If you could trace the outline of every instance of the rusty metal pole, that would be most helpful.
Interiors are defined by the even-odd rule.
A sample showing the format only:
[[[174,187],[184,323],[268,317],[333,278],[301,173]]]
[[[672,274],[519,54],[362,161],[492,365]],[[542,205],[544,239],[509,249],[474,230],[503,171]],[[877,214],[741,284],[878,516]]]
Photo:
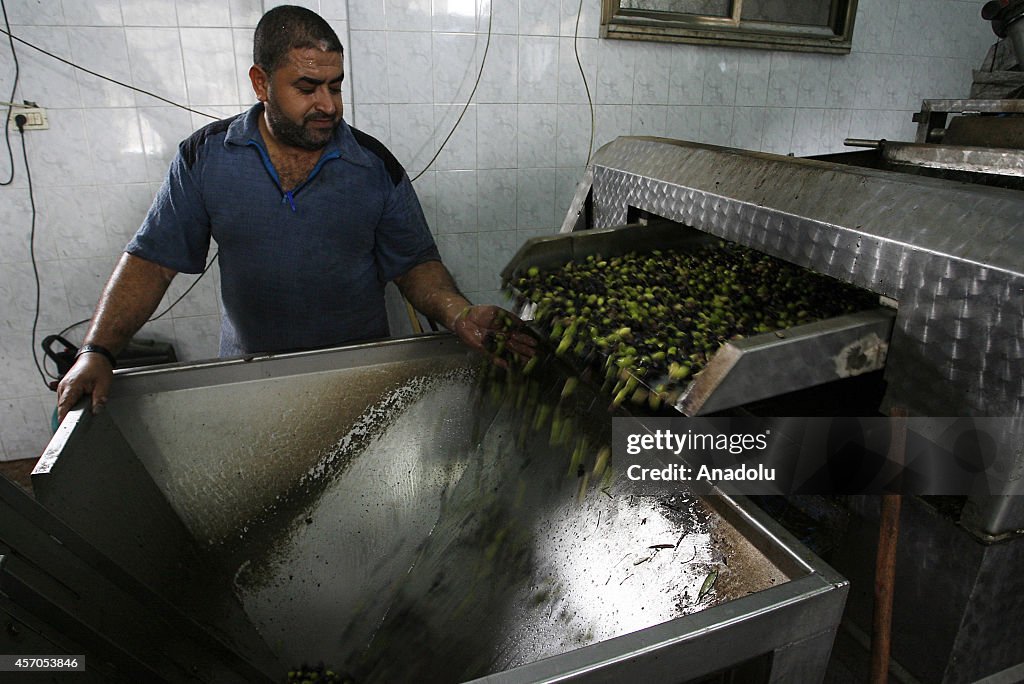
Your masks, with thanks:
[[[901,505],[901,494],[883,494],[881,500],[879,535],[875,571],[874,604],[872,627],[870,680],[871,684],[887,684],[888,673],[891,651],[891,629],[895,579],[896,557]],[[894,407],[891,412],[892,424],[892,437],[889,454],[889,459],[901,465],[904,461],[906,438],[906,410]]]

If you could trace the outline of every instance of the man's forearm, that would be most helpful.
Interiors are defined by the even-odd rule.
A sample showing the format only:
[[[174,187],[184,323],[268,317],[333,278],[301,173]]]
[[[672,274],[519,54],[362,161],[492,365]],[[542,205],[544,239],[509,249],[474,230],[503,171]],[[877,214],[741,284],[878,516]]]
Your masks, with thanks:
[[[471,304],[459,291],[454,280],[445,266],[439,261],[428,261],[416,266],[395,280],[404,297],[419,311],[426,316],[449,329],[453,329],[456,317]]]
[[[104,288],[83,343],[101,345],[116,355],[125,347],[132,337],[146,322],[161,300],[175,274],[173,270],[165,268],[157,264],[125,253],[122,257]]]
[[[533,357],[537,349],[534,338],[522,330],[523,323],[513,314],[495,305],[472,305],[458,290],[453,278],[441,262],[433,261],[421,264],[395,280],[406,299],[421,312],[450,330],[468,347],[484,354],[500,367],[507,368],[512,360]]]

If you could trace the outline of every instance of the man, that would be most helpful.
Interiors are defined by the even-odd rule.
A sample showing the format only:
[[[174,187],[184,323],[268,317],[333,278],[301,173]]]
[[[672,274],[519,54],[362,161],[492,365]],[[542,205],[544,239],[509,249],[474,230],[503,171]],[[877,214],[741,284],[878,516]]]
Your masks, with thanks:
[[[105,286],[76,362],[57,388],[60,420],[87,393],[95,413],[106,404],[115,356],[150,317],[177,272],[198,273],[203,269],[212,235],[219,247],[223,311],[220,356],[317,348],[388,336],[383,286],[392,279],[416,309],[454,332],[467,346],[482,350],[507,313],[495,306],[472,306],[460,293],[440,257],[407,174],[381,143],[349,126],[342,120],[342,45],[328,23],[309,9],[281,5],[264,14],[254,33],[254,64],[248,73],[259,102],[244,114],[205,126],[183,142],[151,209]],[[531,355],[532,339],[521,333],[508,340],[510,351]]]

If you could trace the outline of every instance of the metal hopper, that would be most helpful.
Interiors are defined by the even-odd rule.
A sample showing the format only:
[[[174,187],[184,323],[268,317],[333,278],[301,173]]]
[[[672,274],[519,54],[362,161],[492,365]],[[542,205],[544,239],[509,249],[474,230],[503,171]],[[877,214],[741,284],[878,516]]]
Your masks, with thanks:
[[[564,444],[555,443],[508,395],[494,395],[479,381],[480,363],[447,334],[332,350],[119,373],[107,412],[95,418],[79,409],[66,419],[35,470],[36,497],[92,549],[151,594],[153,610],[172,610],[225,647],[236,667],[190,674],[205,681],[246,681],[253,669],[276,681],[297,663],[322,661],[352,672],[356,681],[626,681],[689,681],[730,672],[746,681],[807,681],[822,677],[844,602],[847,583],[744,500],[685,492],[667,497],[641,496],[625,478],[579,478]],[[607,440],[610,427],[603,403],[583,387],[558,409],[593,446]],[[84,642],[103,654],[132,651],[131,637],[104,636],[98,628]],[[548,368],[538,375],[536,401],[556,401],[562,381]],[[168,647],[164,658],[185,665],[188,655]],[[186,678],[164,668],[159,675],[173,681]]]

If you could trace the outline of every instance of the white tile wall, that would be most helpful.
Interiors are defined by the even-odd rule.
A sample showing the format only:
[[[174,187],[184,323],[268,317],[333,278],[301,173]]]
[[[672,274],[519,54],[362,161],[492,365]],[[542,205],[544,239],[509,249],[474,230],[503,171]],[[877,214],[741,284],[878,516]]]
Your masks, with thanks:
[[[515,168],[496,168],[494,169],[482,169],[477,172],[477,225],[480,232],[499,233],[507,233],[514,232],[516,227],[517,191],[517,180]],[[490,238],[484,238],[487,243]]]
[[[52,236],[56,250],[55,259],[92,258],[112,254],[104,224],[104,220],[100,204],[96,201],[98,193],[102,191],[98,186],[83,186],[65,187],[40,187],[37,199],[37,230],[41,230]],[[45,258],[41,253],[39,258]]]
[[[478,71],[477,67],[486,41],[476,34],[462,33],[448,33],[434,32],[433,39],[434,68],[433,74],[434,100],[439,103],[464,103],[472,91]]]
[[[664,136],[667,123],[667,106],[661,105],[634,105],[632,111],[632,119],[629,134],[639,136]]]
[[[125,28],[132,75],[132,85],[179,103],[185,103],[187,99],[184,66],[182,59],[180,32],[178,28],[141,26]],[[136,93],[137,104],[143,105],[156,103],[147,95]]]
[[[385,0],[385,18],[388,31],[430,31],[432,24],[432,10],[430,0]],[[472,28],[470,27],[449,28],[448,30],[467,30]],[[442,8],[445,3],[438,3]],[[468,19],[472,22],[472,15]]]
[[[353,90],[353,111],[358,103],[387,103],[391,100],[388,84],[388,72],[386,32],[380,31],[352,30],[347,44],[353,71],[345,80],[351,82]]]
[[[245,27],[252,28],[256,26],[263,11],[261,0],[230,0],[229,5],[231,17],[231,25],[235,27]],[[329,21],[347,21],[346,0],[324,0],[320,3],[321,15]]]
[[[594,92],[597,82],[597,61],[594,57],[598,48],[598,40],[589,38],[564,37],[559,42],[558,102],[580,104],[588,102],[587,91]]]
[[[346,46],[346,118],[387,144],[413,176],[422,171],[450,130],[473,88],[484,52],[488,19],[493,11],[493,31],[483,75],[470,108],[433,166],[415,184],[441,250],[464,290],[478,301],[501,302],[497,272],[525,238],[551,233],[560,223],[588,157],[592,112],[577,62],[578,52],[594,104],[594,149],[622,134],[664,135],[778,153],[810,154],[839,150],[845,136],[909,139],[915,130],[910,117],[924,97],[962,97],[968,93],[971,74],[995,38],[980,17],[981,0],[860,0],[852,54],[835,56],[600,40],[597,0],[300,0],[332,22]],[[209,119],[83,73],[21,45],[18,99],[34,100],[48,109],[51,129],[26,135],[38,211],[34,245],[42,282],[38,340],[89,314],[111,268],[145,212],[179,141]],[[255,100],[248,79],[252,29],[274,0],[106,0],[76,1],[6,0],[14,34],[91,69],[219,117],[237,112]],[[31,228],[25,169],[15,154],[13,184],[0,189],[0,298],[0,459],[36,457],[48,440],[53,394],[44,387],[30,354],[35,291],[28,241]],[[146,325],[143,334],[174,343],[181,359],[215,357],[219,327],[217,278],[214,271],[166,317]],[[10,93],[13,63],[6,49],[0,49],[0,92]],[[185,291],[192,278],[181,277],[169,290],[164,306]],[[7,163],[0,160],[0,179],[8,177]],[[80,340],[81,327],[68,335]]]
[[[530,168],[548,168],[556,166],[556,126],[557,108],[546,104],[519,104],[517,108],[518,150],[518,166]]]
[[[487,58],[481,76],[481,80],[474,101],[481,103],[514,103],[518,102],[519,58],[519,42],[517,36],[498,34],[492,35]]]
[[[121,13],[124,26],[159,26],[172,27],[178,25],[175,3],[168,0],[134,0],[130,2],[121,2]]]
[[[518,135],[518,108],[505,104],[476,104],[477,116],[477,167],[480,171],[487,169],[513,169],[517,167],[518,153],[517,145]]]
[[[439,170],[468,170],[477,168],[477,105],[449,104],[449,105],[434,105],[434,125],[435,135],[428,149],[439,153],[433,167]]]
[[[556,160],[556,166],[562,168],[584,166],[587,161],[591,124],[591,108],[585,104],[560,104],[557,108],[557,137],[555,142]]]
[[[206,106],[229,105],[239,103],[238,80],[235,73],[235,52],[233,42],[232,30],[228,27],[219,28],[215,27],[188,28],[182,27],[179,31],[188,95],[188,103],[201,108]]]
[[[433,228],[436,235],[475,233],[478,231],[478,219],[477,172],[470,170],[459,171],[437,171],[436,176],[436,190],[439,196],[447,198],[447,201],[440,203],[437,208],[437,215]]]
[[[387,71],[390,90],[387,102],[402,103],[434,103],[432,76],[434,70],[433,63],[432,34],[428,31],[420,31],[390,32],[387,36]]]
[[[664,105],[668,103],[669,78],[672,54],[674,46],[669,44],[645,44],[636,49],[637,55],[633,94],[633,102],[651,105]],[[573,56],[569,65],[578,67]],[[571,45],[572,41],[566,38],[565,42]]]
[[[64,291],[60,294],[66,297],[69,315],[65,321],[58,321],[56,325],[47,326],[51,330],[59,330],[69,323],[90,317],[97,299],[117,260],[109,255],[104,257],[68,258],[60,262],[64,285]]]
[[[547,35],[522,35],[519,41],[519,62],[518,99],[520,103],[553,103],[557,101],[558,82],[557,77],[558,71],[559,41],[558,37]]]
[[[83,66],[125,83],[131,82],[126,36],[122,25],[99,27],[85,25],[68,27],[71,59]],[[136,102],[132,91],[109,81],[80,72],[78,81],[81,86],[82,107],[132,107]]]
[[[740,106],[757,106],[767,104],[767,93],[772,57],[772,53],[765,51],[750,50],[742,52],[739,56],[735,105]]]
[[[23,94],[23,99],[33,100],[50,107],[70,108],[82,106],[76,70],[41,53],[27,48],[18,49],[19,73],[19,92]],[[67,28],[61,26],[22,26],[15,35],[45,50],[60,55],[69,55],[71,51]],[[15,28],[12,19],[12,30]]]
[[[230,13],[229,0],[175,0],[177,13],[178,25],[182,27],[217,26],[230,26]]]

